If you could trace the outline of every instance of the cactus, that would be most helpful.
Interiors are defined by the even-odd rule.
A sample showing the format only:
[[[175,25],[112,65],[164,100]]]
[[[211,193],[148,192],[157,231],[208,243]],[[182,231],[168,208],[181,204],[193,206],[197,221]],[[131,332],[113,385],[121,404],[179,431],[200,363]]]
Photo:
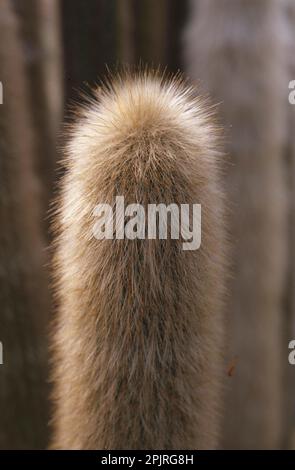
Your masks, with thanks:
[[[218,130],[207,104],[177,78],[164,78],[156,73],[143,72],[119,77],[106,86],[97,89],[88,105],[78,112],[76,121],[70,129],[63,162],[66,172],[61,184],[53,225],[56,234],[53,266],[58,307],[53,328],[53,357],[54,404],[52,449],[174,449],[215,448],[218,440],[224,342],[223,323],[223,303],[226,268],[226,247],[224,221],[224,196],[220,181],[220,153],[218,149]],[[121,239],[97,240],[92,236],[94,207],[101,202],[113,205],[116,195],[124,195],[126,203],[202,204],[202,242],[199,251],[182,251],[180,240]]]
[[[281,446],[282,414],[282,324],[283,308],[282,303],[286,258],[286,197],[283,176],[283,157],[286,123],[286,66],[283,41],[282,3],[275,0],[200,0],[191,2],[191,18],[185,33],[186,67],[192,78],[201,80],[205,89],[211,93],[215,100],[222,103],[220,108],[228,134],[228,151],[232,164],[226,181],[232,207],[229,225],[234,246],[231,256],[234,261],[229,310],[230,318],[230,336],[229,361],[237,356],[236,372],[228,378],[228,396],[224,424],[224,446],[228,448],[276,448]]]

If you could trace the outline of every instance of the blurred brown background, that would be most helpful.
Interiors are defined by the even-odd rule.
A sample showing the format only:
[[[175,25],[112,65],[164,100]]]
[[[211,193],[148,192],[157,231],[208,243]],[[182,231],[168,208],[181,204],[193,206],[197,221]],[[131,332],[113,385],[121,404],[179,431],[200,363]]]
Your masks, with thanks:
[[[295,0],[0,0],[0,80],[3,86],[3,102],[0,106],[0,338],[3,347],[3,363],[0,368],[0,449],[44,448],[48,446],[50,431],[48,424],[50,414],[48,374],[48,326],[54,310],[54,299],[50,298],[48,261],[50,240],[48,211],[60,173],[57,168],[58,142],[62,143],[62,121],[68,121],[70,105],[82,101],[80,91],[84,92],[121,66],[149,65],[173,72],[181,71],[204,93],[209,93],[213,103],[218,103],[220,120],[225,130],[226,161],[224,183],[228,192],[232,279],[228,291],[227,313],[228,347],[224,372],[226,378],[224,416],[220,448],[295,448],[295,367],[288,363],[288,342],[295,338],[294,294],[295,238],[294,224],[295,168],[294,106],[288,100],[290,81],[295,79]]]

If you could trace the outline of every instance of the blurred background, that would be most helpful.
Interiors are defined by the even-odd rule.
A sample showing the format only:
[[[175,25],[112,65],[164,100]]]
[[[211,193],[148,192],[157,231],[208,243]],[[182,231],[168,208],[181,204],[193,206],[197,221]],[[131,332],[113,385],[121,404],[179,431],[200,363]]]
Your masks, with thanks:
[[[295,367],[289,363],[289,342],[295,338],[295,232],[294,228],[295,168],[295,106],[289,101],[290,81],[295,80],[295,0],[86,0],[0,0],[0,78],[3,93],[0,111],[0,336],[3,354],[0,370],[0,449],[41,449],[47,447],[50,439],[50,385],[48,381],[48,328],[54,312],[54,300],[50,294],[48,258],[51,239],[48,212],[61,172],[57,167],[62,139],[62,123],[70,120],[70,108],[82,100],[81,91],[87,93],[111,71],[115,73],[121,66],[148,66],[174,72],[181,71],[204,94],[210,94],[212,103],[218,105],[219,120],[223,127],[225,152],[224,181],[228,197],[231,277],[226,307],[227,345],[224,368],[225,383],[223,420],[219,447],[230,449],[268,449],[295,448]]]

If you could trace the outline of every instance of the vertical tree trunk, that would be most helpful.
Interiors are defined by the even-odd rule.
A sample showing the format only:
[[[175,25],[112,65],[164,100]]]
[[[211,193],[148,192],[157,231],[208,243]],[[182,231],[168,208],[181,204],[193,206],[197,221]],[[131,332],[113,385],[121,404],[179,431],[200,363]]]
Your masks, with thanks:
[[[181,66],[181,33],[187,10],[187,0],[180,1],[176,0],[143,0],[139,2],[136,0],[116,0],[118,24],[118,46],[117,55],[119,63],[128,64],[161,66],[162,69],[166,69],[170,72],[177,72]]]
[[[288,187],[288,254],[288,273],[285,292],[285,305],[286,309],[285,313],[284,324],[283,350],[287,357],[289,352],[288,347],[290,341],[295,339],[295,140],[294,136],[295,122],[295,105],[293,105],[286,100],[288,108],[288,133],[286,155],[286,168]],[[284,386],[284,447],[295,449],[295,366],[286,361],[286,372]],[[288,71],[287,82],[284,87],[288,90],[289,82],[295,80],[295,59],[294,55],[295,39],[295,34],[294,30],[295,24],[295,5],[293,0],[285,0],[286,9],[285,11],[286,17],[287,39]]]
[[[168,40],[167,55],[166,62],[168,70],[176,73],[182,68],[183,62],[183,55],[182,32],[189,13],[189,0],[182,0],[181,2],[178,0],[169,0],[168,16]]]
[[[116,29],[116,0],[89,0],[85,1],[77,0],[64,0],[61,2],[62,14],[62,25],[64,49],[65,67],[65,81],[66,101],[73,98],[77,98],[78,92],[86,83],[93,84],[106,75],[107,70],[106,66],[113,67],[116,63],[117,35],[113,33]]]
[[[60,6],[58,0],[28,0],[24,2],[20,0],[16,0],[16,10],[19,16],[24,48],[24,54],[29,81],[30,104],[32,111],[32,121],[35,131],[37,166],[42,183],[42,207],[45,219],[53,189],[54,172],[56,163],[57,145],[57,139],[63,115],[63,91],[62,48],[60,30]]]
[[[139,2],[135,2],[135,14],[136,20],[135,41],[137,62],[141,62],[144,64],[152,65],[154,67],[162,66],[163,69],[166,65],[166,62],[168,46],[168,14],[169,4],[168,0],[143,0]]]
[[[117,0],[117,18],[118,26],[117,24],[118,32],[118,49],[117,53],[119,62],[125,65],[133,65],[135,61],[135,36],[134,38],[135,30],[135,21],[133,4],[133,0]]]
[[[282,416],[282,329],[281,320],[283,315],[282,298],[286,259],[286,202],[283,175],[283,157],[286,122],[286,66],[284,53],[282,23],[282,3],[274,0],[200,0],[191,2],[191,19],[185,36],[187,69],[192,78],[201,80],[204,88],[212,94],[220,106],[228,131],[228,152],[231,158],[227,181],[232,206],[231,227],[231,237],[234,243],[232,257],[234,261],[231,290],[230,321],[231,326],[229,358],[237,358],[236,372],[228,379],[228,397],[224,428],[224,446],[228,448],[278,448],[281,444]]]
[[[18,28],[8,0],[2,0],[0,20],[0,49],[1,79],[3,86],[4,103],[0,107],[0,249],[0,339],[3,345],[4,364],[0,366],[0,414],[1,418],[0,441],[0,449],[12,449],[43,448],[47,445],[46,354],[45,347],[46,343],[45,328],[48,310],[46,277],[43,268],[44,258],[43,253],[44,247],[40,226],[40,191],[33,170],[33,141],[31,117],[28,111],[29,102],[25,80],[25,69]]]

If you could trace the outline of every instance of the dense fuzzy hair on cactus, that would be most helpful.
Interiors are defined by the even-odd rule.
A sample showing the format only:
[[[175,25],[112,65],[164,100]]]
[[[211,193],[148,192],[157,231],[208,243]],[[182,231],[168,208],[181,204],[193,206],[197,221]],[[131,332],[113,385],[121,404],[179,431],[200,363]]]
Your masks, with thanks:
[[[285,134],[287,127],[287,98],[288,90],[284,39],[283,2],[274,0],[191,0],[190,21],[185,33],[186,67],[191,77],[202,82],[205,88],[217,102],[221,102],[220,113],[229,134],[227,151],[231,160],[226,183],[232,203],[232,214],[228,225],[234,245],[231,254],[234,275],[229,287],[230,344],[229,359],[238,358],[235,374],[228,379],[228,397],[223,430],[224,446],[231,449],[273,449],[281,446],[282,406],[282,335],[281,322],[283,315],[282,301],[286,263],[286,199],[284,173]]]
[[[154,449],[213,448],[217,446],[224,342],[222,305],[224,293],[225,271],[223,192],[219,184],[220,155],[217,149],[218,132],[209,107],[179,78],[165,78],[156,73],[139,73],[118,78],[102,89],[97,89],[91,102],[78,113],[77,119],[70,129],[63,163],[66,169],[61,185],[54,221],[56,242],[53,267],[58,306],[53,332],[53,373],[55,406],[53,420],[53,448],[74,449]],[[125,196],[125,203],[202,204],[202,244],[198,251],[182,251],[182,240],[97,240],[92,236],[94,207],[99,203],[113,204],[117,195]]]

